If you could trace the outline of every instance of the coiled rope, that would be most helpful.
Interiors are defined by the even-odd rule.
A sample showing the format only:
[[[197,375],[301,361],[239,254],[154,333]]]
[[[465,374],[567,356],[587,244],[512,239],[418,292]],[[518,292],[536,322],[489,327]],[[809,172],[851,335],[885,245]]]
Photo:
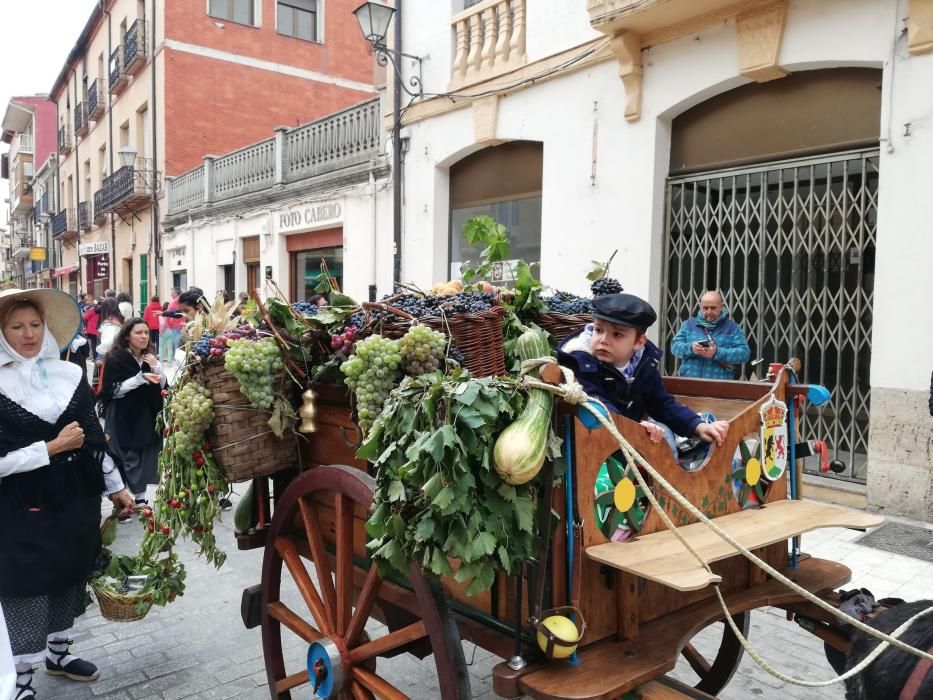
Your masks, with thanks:
[[[547,391],[562,398],[565,402],[585,408],[614,437],[630,466],[638,463],[675,500],[698,521],[703,523],[739,553],[768,574],[805,599],[855,628],[881,641],[860,663],[848,671],[829,680],[821,681],[808,681],[787,675],[771,666],[750,645],[733,620],[718,584],[713,584],[714,591],[728,624],[744,649],[759,666],[771,675],[785,682],[805,687],[826,687],[846,680],[856,675],[866,668],[891,645],[926,660],[933,661],[933,655],[902,642],[899,638],[920,618],[933,614],[933,606],[916,614],[888,635],[843,612],[789,579],[743,546],[697,508],[665,479],[650,463],[639,455],[618,430],[603,402],[587,395],[568,368],[559,365],[565,382],[556,386],[527,375],[545,365],[557,365],[555,357],[548,357],[523,361],[520,370],[526,387]],[[665,525],[704,569],[714,575],[709,565],[689,543],[659,504],[639,469],[630,469],[647,498]]]

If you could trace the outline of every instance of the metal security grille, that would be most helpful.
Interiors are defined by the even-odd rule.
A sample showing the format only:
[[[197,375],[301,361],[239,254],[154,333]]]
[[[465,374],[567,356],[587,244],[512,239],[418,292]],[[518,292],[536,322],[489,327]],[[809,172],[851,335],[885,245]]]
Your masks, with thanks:
[[[671,178],[667,184],[667,216],[662,295],[661,340],[666,350],[684,319],[697,312],[698,295],[707,288],[722,289],[733,318],[745,329],[754,358],[780,362],[795,356],[803,361],[802,381],[822,384],[832,391],[831,403],[819,408],[810,407],[803,418],[806,435],[827,440],[831,454],[849,465],[842,478],[864,482],[868,437],[871,338],[879,169],[878,151],[872,149]],[[675,375],[678,362],[667,352],[665,371]],[[741,373],[746,377],[752,369],[746,364]]]

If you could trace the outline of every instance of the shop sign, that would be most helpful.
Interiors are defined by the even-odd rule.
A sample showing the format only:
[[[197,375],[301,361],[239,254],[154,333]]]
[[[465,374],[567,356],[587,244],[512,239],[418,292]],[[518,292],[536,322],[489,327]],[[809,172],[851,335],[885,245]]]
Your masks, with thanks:
[[[109,254],[103,254],[96,257],[93,261],[96,263],[95,268],[94,279],[100,280],[109,278]]]
[[[320,227],[332,224],[340,221],[342,216],[342,208],[340,203],[335,201],[325,201],[292,208],[278,214],[278,228],[281,233],[293,232],[314,227]]]
[[[109,241],[103,240],[105,241],[99,241],[84,243],[79,244],[79,254],[82,256],[105,254],[110,252]]]
[[[46,261],[46,249],[43,247],[32,247],[30,250],[30,261]]]

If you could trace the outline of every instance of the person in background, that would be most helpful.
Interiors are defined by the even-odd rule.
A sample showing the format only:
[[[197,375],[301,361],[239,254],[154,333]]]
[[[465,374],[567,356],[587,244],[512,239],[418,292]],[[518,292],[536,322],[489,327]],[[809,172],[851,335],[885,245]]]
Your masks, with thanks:
[[[309,296],[307,300],[307,303],[320,307],[322,306],[326,306],[328,302],[327,297],[321,294],[316,293]]]
[[[96,348],[98,336],[98,327],[100,319],[100,306],[98,300],[92,300],[82,315],[85,328],[85,332],[89,343],[90,357],[96,358]]]
[[[114,298],[116,297],[116,292],[112,289],[106,289],[104,293],[104,297],[107,298],[109,297]]]
[[[52,289],[12,290],[0,293],[0,493],[0,605],[9,636],[16,674],[16,699],[30,700],[36,696],[32,684],[35,663],[44,661],[47,673],[78,681],[94,681],[100,676],[97,666],[72,654],[71,628],[87,608],[87,581],[100,550],[100,497],[106,492],[120,514],[131,514],[134,505],[111,458],[94,407],[94,398],[78,367],[60,360],[58,355],[76,333],[80,317],[76,302],[65,293]]]
[[[121,313],[125,320],[134,316],[134,309],[131,297],[127,292],[120,292],[116,297]]]
[[[112,297],[105,297],[101,304],[100,317],[100,324],[98,328],[98,338],[96,360],[101,361],[110,349],[125,319],[120,311],[117,301]]]
[[[740,326],[729,318],[729,311],[720,292],[710,289],[700,297],[700,307],[697,316],[684,322],[671,342],[671,353],[682,360],[679,371],[679,376],[712,379],[734,379],[736,366],[748,361],[750,352],[746,337]]]
[[[97,397],[99,413],[103,416],[105,433],[109,436],[109,448],[123,463],[128,490],[134,494],[136,505],[144,504],[148,484],[158,483],[158,456],[162,446],[162,437],[154,425],[163,405],[162,390],[167,382],[151,344],[147,322],[140,318],[132,318],[123,325],[105,358],[101,382]]]
[[[157,349],[160,347],[160,327],[159,318],[162,313],[162,307],[160,303],[158,295],[152,295],[144,311],[143,317],[149,327],[150,341],[153,347]]]
[[[91,295],[89,294],[83,293],[79,295],[78,302],[79,309],[83,317],[83,315],[87,308],[92,302]]]

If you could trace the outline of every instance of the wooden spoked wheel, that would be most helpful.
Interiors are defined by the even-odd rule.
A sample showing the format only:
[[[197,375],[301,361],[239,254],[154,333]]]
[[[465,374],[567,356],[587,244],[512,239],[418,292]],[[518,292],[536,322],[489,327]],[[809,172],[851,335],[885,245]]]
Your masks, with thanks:
[[[700,680],[693,685],[696,689],[711,695],[717,695],[730,681],[739,667],[744,650],[731,628],[725,621],[721,620],[710,624],[697,634],[704,637],[704,648],[715,647],[718,640],[718,648],[713,648],[712,653],[702,652],[693,643],[698,637],[694,637],[680,652]],[[747,640],[751,617],[749,612],[733,614],[733,621]]]
[[[265,661],[271,696],[276,700],[290,700],[292,689],[303,685],[300,696],[360,700],[378,698],[397,700],[407,696],[379,674],[375,658],[395,655],[411,649],[413,644],[433,653],[438,676],[439,696],[455,700],[471,698],[469,681],[459,633],[438,583],[429,581],[415,565],[409,572],[410,589],[381,579],[374,564],[365,569],[355,565],[365,557],[365,521],[373,501],[374,480],[359,469],[338,465],[315,467],[295,479],[278,499],[264,554],[262,577],[262,636]],[[301,638],[309,647],[305,666],[286,670],[283,652],[283,632]],[[280,599],[283,567],[292,578],[303,602],[299,610],[293,609]],[[383,605],[395,611],[386,634],[371,640],[363,629],[370,616],[387,617],[390,610],[379,609]],[[313,580],[308,569],[315,571],[317,583]]]

